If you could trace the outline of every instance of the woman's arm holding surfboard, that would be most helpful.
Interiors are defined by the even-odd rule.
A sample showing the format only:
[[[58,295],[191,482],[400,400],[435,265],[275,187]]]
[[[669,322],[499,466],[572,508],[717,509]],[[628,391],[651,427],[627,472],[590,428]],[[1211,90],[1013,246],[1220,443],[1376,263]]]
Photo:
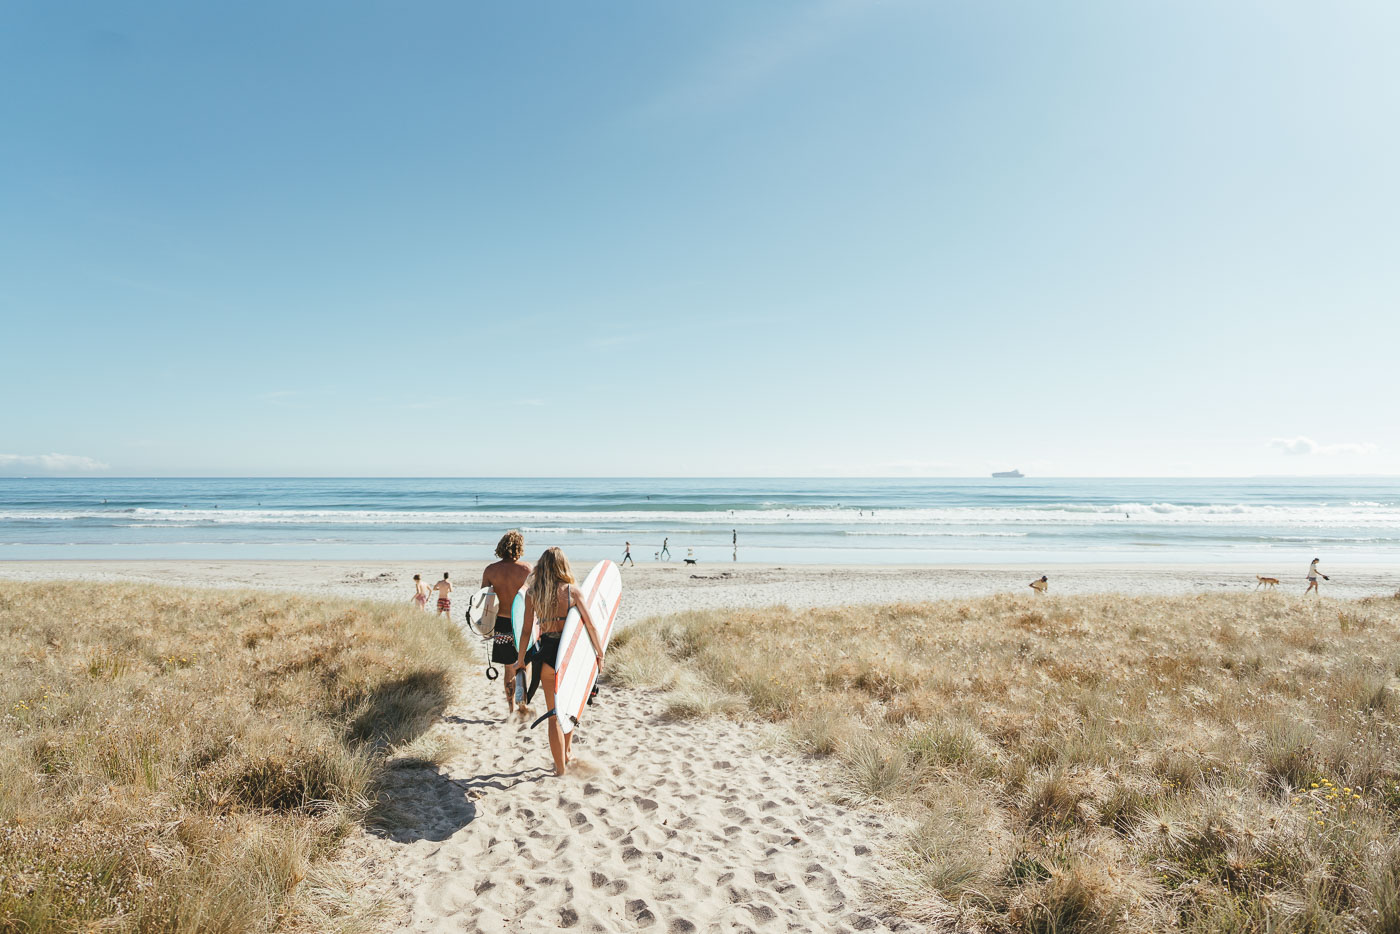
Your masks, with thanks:
[[[602,669],[604,652],[600,650],[601,641],[596,630],[589,611],[580,588],[575,585],[569,585],[573,594],[575,607],[579,612],[581,620],[589,636],[600,669]]]
[[[533,600],[527,592],[525,599],[524,614],[517,663],[522,669],[526,664],[526,654],[531,641],[534,624],[534,609]]]

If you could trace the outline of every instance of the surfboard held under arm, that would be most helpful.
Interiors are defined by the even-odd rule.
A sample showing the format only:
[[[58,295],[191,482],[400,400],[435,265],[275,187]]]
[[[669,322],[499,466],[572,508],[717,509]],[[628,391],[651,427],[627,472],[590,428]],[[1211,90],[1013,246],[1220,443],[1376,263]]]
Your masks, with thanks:
[[[556,664],[556,682],[554,714],[564,732],[569,734],[582,717],[583,711],[598,674],[598,657],[578,609],[573,607],[568,613],[561,635],[559,654]],[[620,603],[621,573],[613,562],[605,559],[593,568],[580,586],[602,649],[606,650]]]

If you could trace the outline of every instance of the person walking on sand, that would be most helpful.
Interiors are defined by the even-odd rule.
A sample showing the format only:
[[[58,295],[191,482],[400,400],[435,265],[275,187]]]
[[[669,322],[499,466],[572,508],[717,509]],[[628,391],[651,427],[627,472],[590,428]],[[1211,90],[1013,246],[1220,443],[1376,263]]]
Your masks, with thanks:
[[[496,595],[498,609],[494,628],[491,660],[505,667],[502,682],[505,692],[508,713],[515,709],[524,714],[527,710],[523,690],[516,691],[517,674],[523,673],[523,665],[518,665],[511,614],[514,599],[524,586],[531,570],[530,565],[522,560],[524,542],[522,534],[517,530],[510,530],[502,536],[495,549],[498,561],[486,567],[482,576],[481,587],[492,587]]]
[[[451,602],[450,597],[453,587],[449,580],[449,573],[444,571],[443,578],[432,589],[438,593],[437,604],[438,615],[446,614],[450,617]]]
[[[598,634],[580,589],[577,585],[567,558],[559,547],[551,547],[540,555],[527,586],[525,631],[522,635],[522,644],[528,644],[535,629],[539,631],[539,657],[542,663],[542,682],[548,710],[555,707],[556,667],[564,624],[571,609],[577,609],[596,656],[599,672],[603,668],[604,656]],[[563,776],[572,760],[571,747],[572,733],[563,733],[555,716],[548,717],[548,738],[556,776]],[[525,652],[521,650],[518,665],[525,665]]]
[[[1310,564],[1307,575],[1308,586],[1305,592],[1305,596],[1311,592],[1317,592],[1320,598],[1320,592],[1318,585],[1317,579],[1320,575],[1323,580],[1330,580],[1330,577],[1320,572],[1318,566],[1320,559],[1314,558]]]
[[[733,561],[737,562],[737,529],[733,529],[733,534],[732,541],[733,547]]]
[[[669,537],[664,537],[663,544],[659,556],[666,560],[670,560],[670,554],[668,545],[669,541]]]
[[[411,599],[421,610],[426,612],[428,608],[428,599],[430,591],[427,585],[421,578],[421,574],[416,574],[412,576],[415,584],[415,594]]]
[[[635,563],[630,553],[630,542],[625,541],[624,546],[625,549],[623,557],[619,563],[619,567],[620,567],[630,562],[635,567]]]

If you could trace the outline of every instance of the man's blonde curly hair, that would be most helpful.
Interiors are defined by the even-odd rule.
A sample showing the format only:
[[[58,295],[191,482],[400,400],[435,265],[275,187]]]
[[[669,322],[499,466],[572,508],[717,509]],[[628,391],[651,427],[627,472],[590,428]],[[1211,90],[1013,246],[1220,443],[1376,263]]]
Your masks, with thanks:
[[[503,560],[517,560],[523,554],[524,542],[522,534],[517,530],[512,529],[501,537],[495,549],[495,554]]]

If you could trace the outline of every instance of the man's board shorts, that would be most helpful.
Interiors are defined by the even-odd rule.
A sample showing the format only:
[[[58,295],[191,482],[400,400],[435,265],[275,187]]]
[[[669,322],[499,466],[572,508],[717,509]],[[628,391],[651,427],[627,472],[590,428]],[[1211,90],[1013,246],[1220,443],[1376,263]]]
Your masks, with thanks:
[[[495,622],[491,657],[493,662],[504,664],[513,664],[518,660],[518,654],[515,646],[513,626],[510,617],[498,615]]]
[[[440,597],[437,601],[437,609],[440,611],[450,611],[451,603],[450,598],[446,597]]]

